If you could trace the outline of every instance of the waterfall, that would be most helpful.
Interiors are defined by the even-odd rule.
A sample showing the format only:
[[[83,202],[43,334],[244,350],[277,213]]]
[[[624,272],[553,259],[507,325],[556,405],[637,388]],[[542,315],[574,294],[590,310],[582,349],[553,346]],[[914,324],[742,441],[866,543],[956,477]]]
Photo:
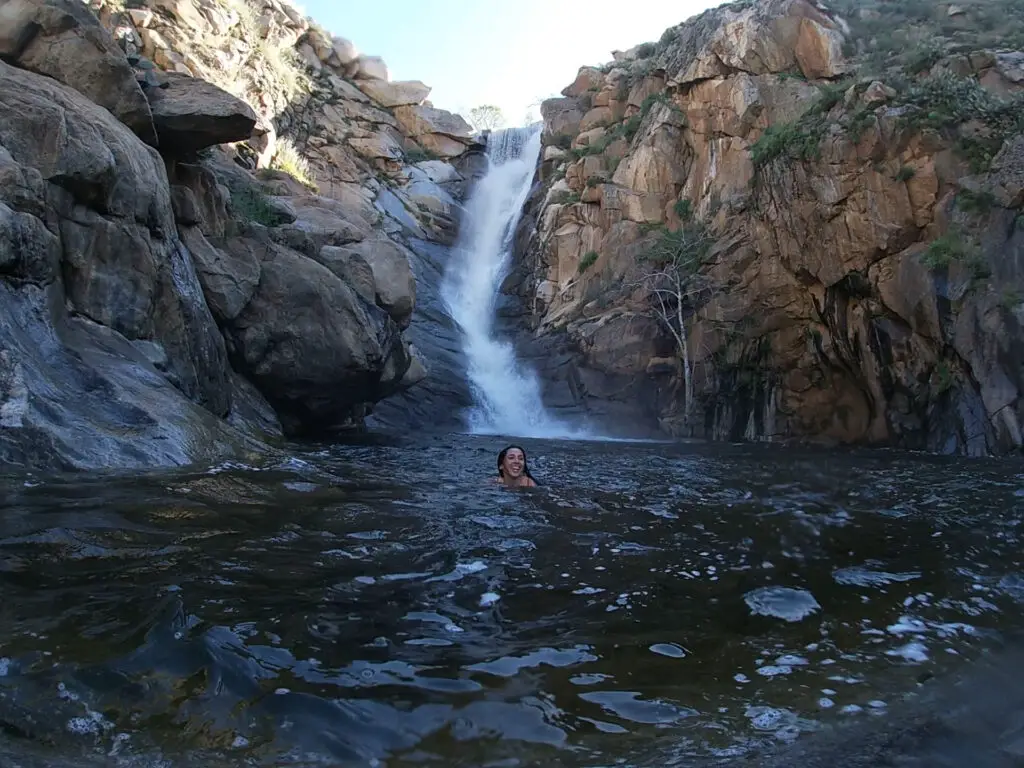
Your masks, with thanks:
[[[536,373],[517,360],[511,343],[497,339],[494,332],[495,309],[500,286],[510,267],[515,230],[530,190],[541,148],[540,126],[497,131],[490,134],[487,145],[488,170],[475,186],[467,203],[459,235],[442,286],[442,295],[461,331],[463,347],[468,363],[468,375],[475,403],[469,414],[469,428],[472,433],[543,437],[571,436],[570,430],[548,414],[543,405]]]

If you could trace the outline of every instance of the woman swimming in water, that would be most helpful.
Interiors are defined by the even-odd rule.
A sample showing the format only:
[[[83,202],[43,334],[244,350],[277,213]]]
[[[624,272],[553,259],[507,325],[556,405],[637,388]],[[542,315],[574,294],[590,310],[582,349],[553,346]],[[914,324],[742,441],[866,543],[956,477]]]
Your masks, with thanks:
[[[508,487],[536,487],[537,485],[529,470],[524,449],[515,445],[509,445],[498,454],[497,463],[498,477],[495,481]]]

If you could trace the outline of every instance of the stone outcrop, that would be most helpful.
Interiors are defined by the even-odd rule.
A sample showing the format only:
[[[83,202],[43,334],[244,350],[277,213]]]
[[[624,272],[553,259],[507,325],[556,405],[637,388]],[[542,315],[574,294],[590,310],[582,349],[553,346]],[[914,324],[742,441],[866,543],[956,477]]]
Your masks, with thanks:
[[[453,117],[421,105],[430,90],[421,83],[388,83],[386,63],[319,29],[291,7],[276,0],[144,0],[127,9],[103,0],[13,0],[0,6],[0,324],[0,456],[7,465],[37,468],[140,467],[190,463],[268,450],[268,441],[360,426],[377,402],[434,379],[427,391],[457,392],[450,373],[434,363],[453,338],[438,297],[417,291],[416,273],[455,237],[454,199],[464,179],[453,166],[430,157],[431,136],[461,138],[447,158],[474,151]],[[408,132],[394,112],[427,109],[434,121]],[[406,334],[442,340],[414,348]]]
[[[155,137],[148,102],[123,52],[90,11],[78,0],[11,0],[0,6],[0,58],[20,68],[53,78],[74,88],[95,103],[109,110],[145,140],[153,141]]]
[[[256,124],[256,115],[246,103],[203,80],[175,73],[168,73],[159,88],[150,89],[149,101],[160,150],[166,155],[189,155],[213,145],[249,140]]]
[[[1021,218],[1021,54],[1009,51],[985,13],[1021,14],[1009,3],[962,3],[973,24],[953,33],[932,17],[893,19],[914,10],[841,4],[831,11],[809,0],[722,5],[666,32],[661,41],[636,47],[602,68],[585,67],[561,97],[543,103],[545,149],[539,184],[519,231],[519,261],[507,284],[535,333],[522,347],[535,353],[547,376],[549,400],[570,409],[618,415],[626,403],[671,434],[734,439],[808,439],[901,446],[976,455],[1020,448],[1024,415],[1020,292]],[[672,300],[661,313],[656,273],[673,259],[680,265],[681,314]],[[891,36],[894,29],[910,28],[935,35],[931,49],[912,51]]]

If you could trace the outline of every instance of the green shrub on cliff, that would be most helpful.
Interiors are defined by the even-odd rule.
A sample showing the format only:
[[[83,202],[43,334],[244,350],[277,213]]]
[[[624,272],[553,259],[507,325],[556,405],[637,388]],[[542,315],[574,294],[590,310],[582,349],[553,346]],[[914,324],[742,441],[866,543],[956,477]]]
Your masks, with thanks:
[[[819,124],[808,124],[799,120],[788,123],[780,123],[768,126],[751,148],[752,162],[756,168],[761,167],[782,156],[794,159],[809,160],[818,156],[822,130]]]
[[[255,183],[238,183],[229,184],[230,198],[230,210],[234,217],[240,221],[254,223],[269,227],[275,227],[287,222],[286,217],[272,205],[265,195]]]
[[[975,243],[971,242],[957,229],[946,233],[930,243],[920,258],[922,264],[931,269],[947,269],[955,263],[964,266],[970,273],[972,280],[979,280],[989,276],[990,271],[982,253]]]
[[[598,253],[595,251],[588,251],[580,260],[577,270],[578,274],[582,274],[592,266],[596,262],[599,257]]]

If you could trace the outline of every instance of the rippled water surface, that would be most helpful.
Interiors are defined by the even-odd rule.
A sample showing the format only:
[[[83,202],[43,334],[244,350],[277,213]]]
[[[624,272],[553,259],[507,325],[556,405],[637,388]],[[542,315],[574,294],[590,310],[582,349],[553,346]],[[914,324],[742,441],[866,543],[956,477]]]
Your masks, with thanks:
[[[395,439],[295,453],[290,460],[258,467],[224,466],[185,473],[3,481],[0,520],[0,762],[34,766],[62,760],[71,765],[366,765],[527,766],[672,765],[727,758],[803,738],[826,723],[881,715],[925,676],[949,674],[1024,623],[1020,540],[1024,481],[1017,461],[968,461],[896,454],[674,444],[527,442],[526,447],[541,488],[512,493],[489,483],[499,439],[454,437]]]

